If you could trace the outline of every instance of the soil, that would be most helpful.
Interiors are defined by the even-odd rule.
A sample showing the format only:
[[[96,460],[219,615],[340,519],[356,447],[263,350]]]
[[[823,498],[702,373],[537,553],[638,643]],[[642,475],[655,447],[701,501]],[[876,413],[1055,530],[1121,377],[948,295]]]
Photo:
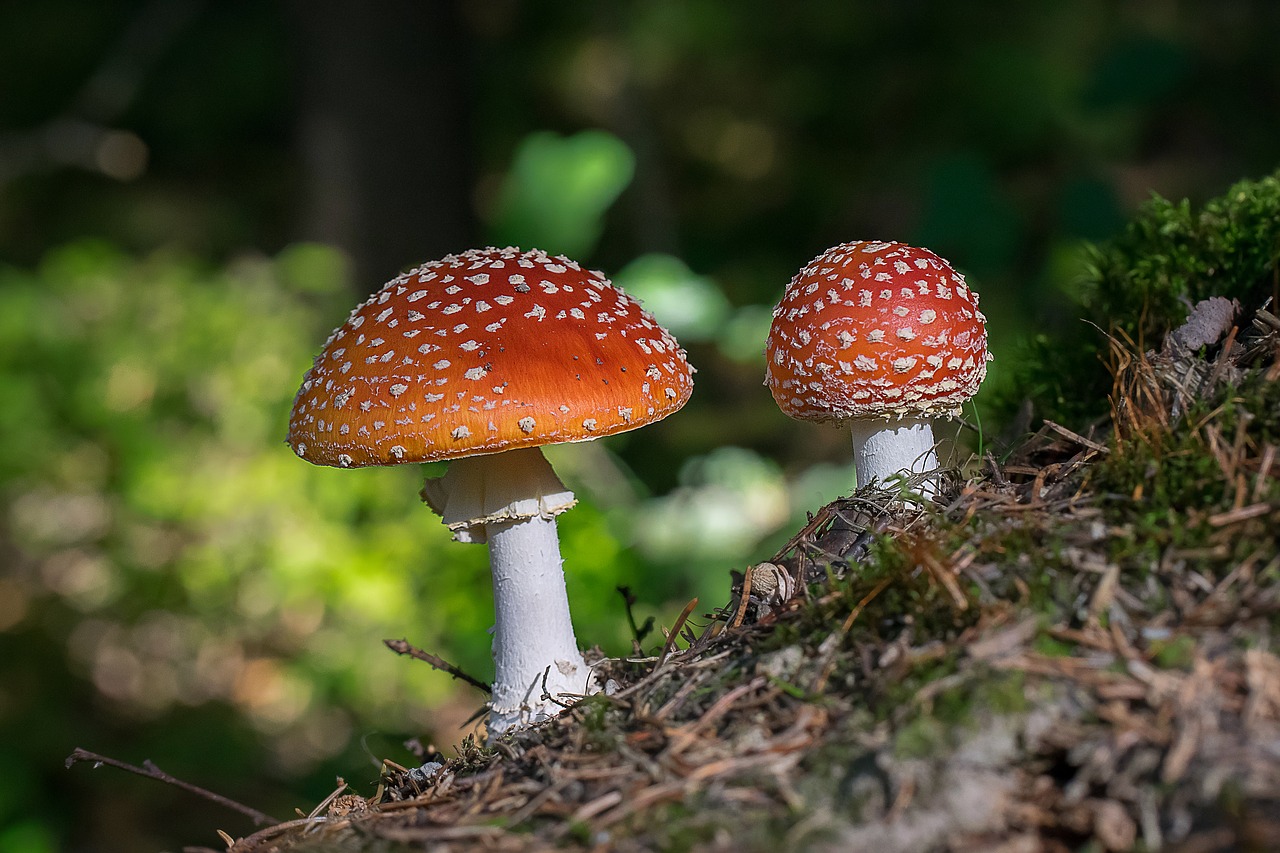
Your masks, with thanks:
[[[387,762],[379,791],[367,798],[340,789],[309,816],[226,842],[233,853],[420,850],[875,850],[880,851],[1273,850],[1280,846],[1280,660],[1273,635],[1280,624],[1280,320],[1266,311],[1206,304],[1160,348],[1146,352],[1112,339],[1111,417],[1079,432],[1049,421],[1009,453],[981,455],[927,508],[882,491],[864,490],[821,509],[772,560],[736,574],[723,606],[709,614],[688,608],[652,653],[600,662],[607,690],[571,704],[558,718],[484,745],[468,739],[450,759],[410,770]]]

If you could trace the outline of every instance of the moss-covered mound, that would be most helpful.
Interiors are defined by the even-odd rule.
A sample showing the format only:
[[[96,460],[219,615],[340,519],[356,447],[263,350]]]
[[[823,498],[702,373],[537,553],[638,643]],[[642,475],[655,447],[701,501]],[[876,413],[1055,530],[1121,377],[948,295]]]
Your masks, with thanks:
[[[607,691],[576,703],[558,718],[483,747],[468,739],[451,759],[408,770],[388,761],[378,790],[365,796],[341,789],[308,816],[226,843],[230,851],[631,850],[1265,850],[1280,836],[1280,599],[1280,325],[1266,298],[1280,283],[1280,181],[1273,178],[1239,185],[1200,211],[1156,199],[1116,242],[1093,250],[1084,301],[1096,338],[1057,344],[1059,392],[1083,395],[1046,413],[1093,410],[1102,420],[1047,421],[1006,457],[975,460],[930,509],[905,510],[893,496],[866,490],[822,508],[771,561],[736,573],[723,607],[700,616],[692,606],[649,653],[600,663]],[[1111,367],[1093,379],[1067,365],[1087,362]]]
[[[1040,415],[1068,423],[1083,423],[1105,414],[1112,362],[1107,337],[1115,337],[1139,352],[1159,348],[1170,331],[1182,325],[1194,305],[1213,296],[1233,299],[1246,306],[1262,306],[1268,298],[1280,301],[1280,177],[1280,173],[1265,178],[1238,182],[1222,195],[1196,208],[1187,199],[1177,203],[1154,195],[1114,240],[1084,248],[1079,276],[1068,285],[1076,316],[1084,322],[1072,322],[1056,337],[1041,337],[1029,342],[1029,352],[1022,354],[1015,393],[1004,408],[1011,411],[1029,397]]]

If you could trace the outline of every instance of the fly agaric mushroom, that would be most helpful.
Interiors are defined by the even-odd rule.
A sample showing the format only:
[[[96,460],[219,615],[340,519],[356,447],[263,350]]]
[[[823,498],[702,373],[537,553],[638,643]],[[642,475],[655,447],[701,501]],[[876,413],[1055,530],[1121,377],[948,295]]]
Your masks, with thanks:
[[[927,499],[937,495],[937,454],[930,418],[957,416],[962,403],[973,397],[985,376],[988,360],[984,317],[978,309],[978,296],[946,261],[929,250],[891,242],[858,242],[837,245],[818,255],[793,278],[775,310],[766,348],[766,383],[782,411],[793,418],[838,423],[851,429],[858,487],[902,473],[926,475],[919,490]]]
[[[677,411],[691,395],[693,372],[677,342],[638,303],[597,272],[540,251],[486,248],[449,256],[398,276],[356,309],[330,337],[303,382],[292,411],[287,441],[300,457],[317,464],[347,467],[453,460],[445,476],[426,482],[422,496],[461,542],[488,543],[496,612],[493,647],[496,670],[490,705],[489,736],[559,713],[555,695],[589,693],[592,681],[572,629],[554,517],[576,503],[542,455],[541,445],[588,440],[641,427]]]

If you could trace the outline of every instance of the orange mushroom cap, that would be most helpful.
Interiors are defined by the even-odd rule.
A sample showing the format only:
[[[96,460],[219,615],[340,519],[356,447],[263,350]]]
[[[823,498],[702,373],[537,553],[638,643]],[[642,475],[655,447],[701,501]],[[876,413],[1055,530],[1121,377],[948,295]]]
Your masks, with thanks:
[[[774,313],[766,348],[766,383],[782,411],[796,419],[822,421],[882,417],[956,415],[962,403],[974,396],[985,375],[988,356],[984,316],[978,309],[978,296],[946,261],[929,250],[897,243],[860,241],[834,246],[816,257],[792,279]]]
[[[300,457],[317,464],[346,467],[433,461],[599,437],[637,428],[679,410],[692,394],[692,370],[676,340],[638,303],[598,272],[585,270],[572,260],[538,251],[486,248],[448,256],[398,276],[357,308],[331,336],[305,376],[293,406],[287,442]]]

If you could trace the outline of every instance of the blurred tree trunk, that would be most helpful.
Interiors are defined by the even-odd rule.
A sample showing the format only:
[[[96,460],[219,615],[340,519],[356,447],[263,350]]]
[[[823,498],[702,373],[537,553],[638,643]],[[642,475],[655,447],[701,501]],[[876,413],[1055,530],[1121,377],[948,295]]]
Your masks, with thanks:
[[[296,46],[300,103],[297,146],[307,180],[300,220],[301,236],[340,247],[354,259],[357,288],[371,292],[406,266],[469,247],[474,230],[470,196],[468,35],[456,4],[447,0],[392,0],[376,3],[352,3],[339,0],[294,0],[289,9]]]

